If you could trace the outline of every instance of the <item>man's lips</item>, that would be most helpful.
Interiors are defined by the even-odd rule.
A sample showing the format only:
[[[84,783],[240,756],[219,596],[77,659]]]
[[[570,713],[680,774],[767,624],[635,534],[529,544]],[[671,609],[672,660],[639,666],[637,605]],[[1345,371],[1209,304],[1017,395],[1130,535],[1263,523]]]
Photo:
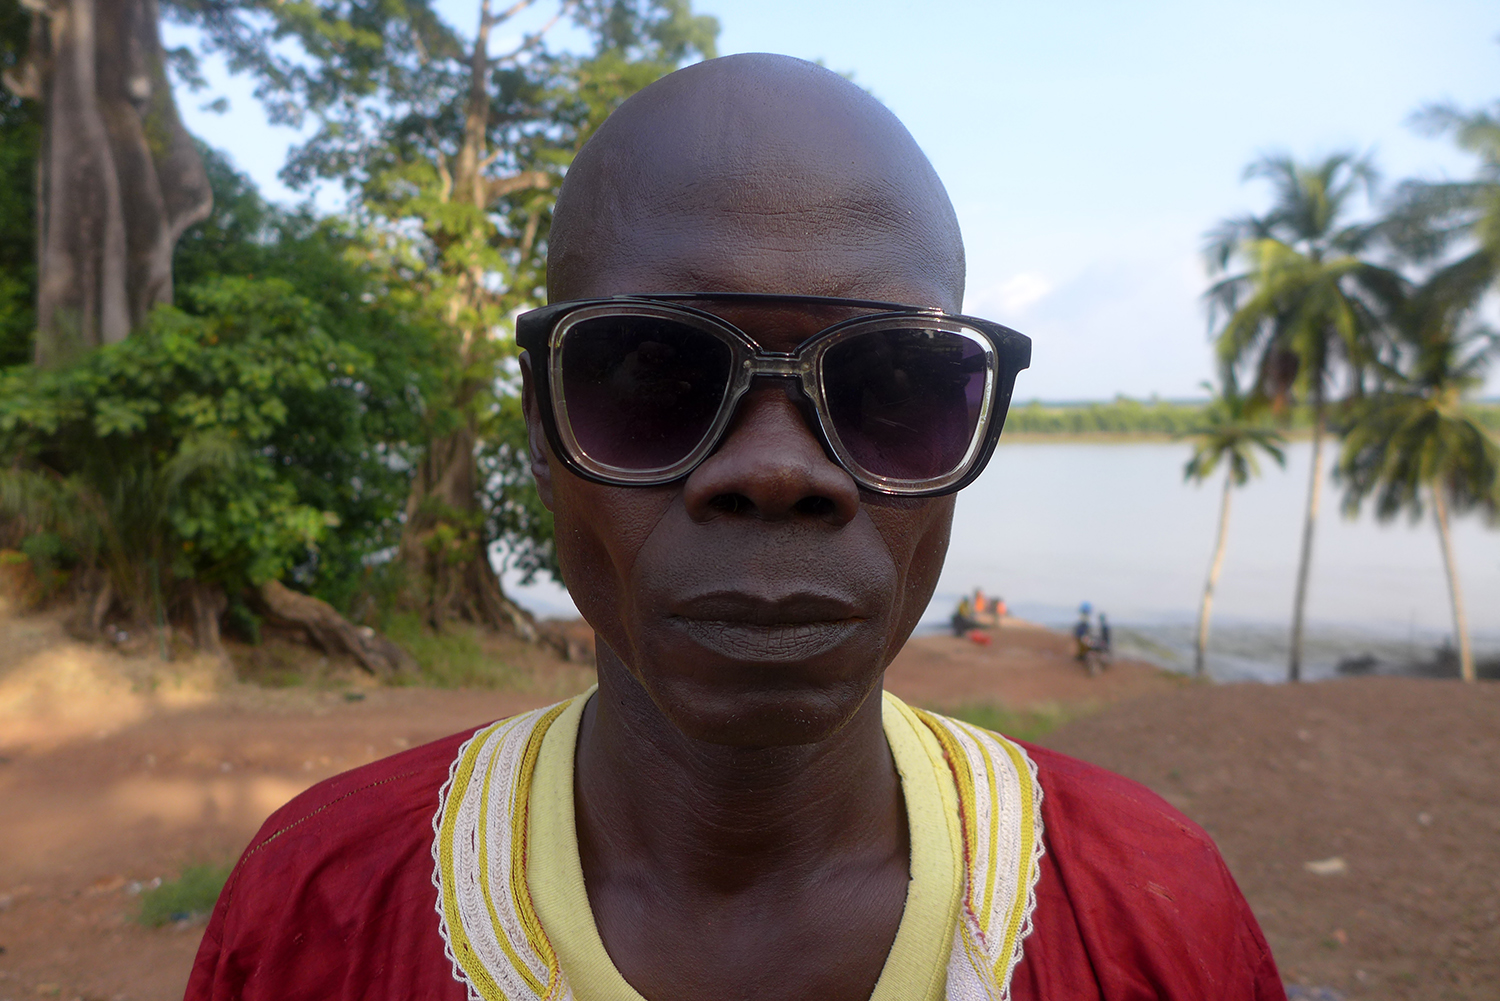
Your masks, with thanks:
[[[674,604],[667,620],[698,645],[735,660],[767,663],[804,661],[831,650],[846,641],[866,619],[854,604],[831,596],[800,594],[771,599],[735,593],[719,593],[699,596]]]
[[[770,598],[735,592],[718,592],[696,596],[670,604],[669,616],[693,620],[725,622],[766,626],[837,622],[865,618],[854,603],[832,596],[808,593],[799,593]]]

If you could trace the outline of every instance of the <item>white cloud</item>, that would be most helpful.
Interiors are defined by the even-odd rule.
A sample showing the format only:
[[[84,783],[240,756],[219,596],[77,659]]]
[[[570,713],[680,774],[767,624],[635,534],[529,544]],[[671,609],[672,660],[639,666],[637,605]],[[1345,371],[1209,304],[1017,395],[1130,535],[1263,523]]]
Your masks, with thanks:
[[[982,290],[970,300],[973,304],[970,310],[980,313],[988,312],[1003,317],[1014,317],[1047,297],[1055,288],[1054,283],[1044,275],[1035,271],[1027,271],[1013,276]]]

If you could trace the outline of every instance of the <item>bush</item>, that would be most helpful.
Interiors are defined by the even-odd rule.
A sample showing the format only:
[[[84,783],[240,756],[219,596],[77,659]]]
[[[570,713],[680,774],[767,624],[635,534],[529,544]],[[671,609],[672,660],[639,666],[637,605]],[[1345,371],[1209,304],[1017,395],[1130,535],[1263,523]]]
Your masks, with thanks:
[[[319,310],[280,280],[227,278],[187,291],[197,313],[158,308],[145,328],[124,342],[94,350],[71,365],[49,372],[21,366],[0,375],[0,453],[11,456],[14,467],[0,475],[0,504],[25,518],[33,532],[53,533],[84,562],[101,563],[120,597],[142,618],[160,614],[174,582],[191,578],[235,591],[285,574],[338,520],[337,513],[305,503],[275,446],[290,416],[287,396],[342,393],[354,383],[368,359],[325,333]]]

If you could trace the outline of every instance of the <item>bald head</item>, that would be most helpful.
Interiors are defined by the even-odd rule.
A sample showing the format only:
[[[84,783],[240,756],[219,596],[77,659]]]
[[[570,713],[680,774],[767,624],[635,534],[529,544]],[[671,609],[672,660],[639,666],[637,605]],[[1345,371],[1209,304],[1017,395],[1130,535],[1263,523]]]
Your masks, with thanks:
[[[912,137],[889,110],[850,82],[813,64],[781,55],[747,54],[706,61],[669,75],[627,100],[586,144],[570,168],[556,206],[548,259],[548,294],[553,301],[599,295],[676,291],[745,291],[892,299],[956,310],[961,306],[964,278],[963,247],[956,218],[942,184]]]

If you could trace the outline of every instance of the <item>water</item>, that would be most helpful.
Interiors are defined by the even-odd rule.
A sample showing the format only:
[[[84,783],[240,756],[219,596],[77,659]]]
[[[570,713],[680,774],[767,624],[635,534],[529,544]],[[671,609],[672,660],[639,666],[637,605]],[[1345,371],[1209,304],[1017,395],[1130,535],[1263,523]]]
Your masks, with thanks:
[[[1001,444],[985,474],[959,496],[948,560],[922,628],[941,629],[961,594],[977,585],[1006,598],[1012,613],[1058,627],[1070,626],[1081,600],[1109,614],[1119,649],[1183,671],[1190,667],[1197,611],[1216,530],[1222,482],[1216,477],[1201,487],[1182,482],[1182,467],[1190,452],[1186,443],[1021,443]],[[1431,520],[1380,525],[1368,513],[1353,521],[1341,517],[1339,491],[1330,479],[1323,494],[1309,590],[1305,677],[1331,677],[1340,658],[1369,653],[1386,661],[1422,659],[1452,634],[1451,612],[1436,530]],[[1264,463],[1261,476],[1235,493],[1225,562],[1216,597],[1208,670],[1220,680],[1278,680],[1284,676],[1300,534],[1311,460],[1310,443],[1289,445],[1286,470]],[[1453,540],[1476,649],[1500,651],[1500,534],[1472,517],[1455,519]],[[565,592],[549,582],[512,590],[521,602],[546,615],[576,614]]]

